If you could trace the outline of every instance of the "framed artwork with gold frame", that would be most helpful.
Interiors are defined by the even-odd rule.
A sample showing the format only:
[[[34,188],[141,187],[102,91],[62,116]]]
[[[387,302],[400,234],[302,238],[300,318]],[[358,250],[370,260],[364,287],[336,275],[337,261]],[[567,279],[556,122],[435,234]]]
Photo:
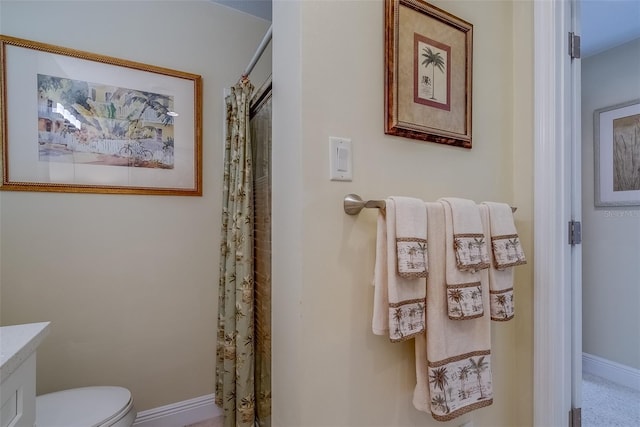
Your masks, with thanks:
[[[385,0],[385,133],[410,138],[468,148],[472,148],[472,59],[473,25],[421,0]]]
[[[198,75],[23,39],[0,35],[0,101],[2,164],[2,190],[11,191],[177,195],[202,196],[202,81]]]

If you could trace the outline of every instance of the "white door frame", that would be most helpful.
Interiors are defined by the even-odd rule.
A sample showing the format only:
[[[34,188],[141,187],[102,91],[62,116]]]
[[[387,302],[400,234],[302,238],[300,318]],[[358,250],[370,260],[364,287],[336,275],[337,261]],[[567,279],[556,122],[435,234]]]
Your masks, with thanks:
[[[533,425],[543,427],[564,427],[569,425],[569,415],[572,405],[572,341],[574,336],[572,287],[573,254],[567,240],[569,221],[572,217],[572,164],[574,160],[571,147],[572,139],[576,138],[574,118],[571,112],[574,101],[571,90],[573,68],[568,53],[568,34],[572,25],[571,0],[536,0],[534,4],[534,222],[534,413]]]
[[[570,90],[571,114],[570,120],[571,132],[571,174],[570,178],[571,198],[571,219],[582,223],[582,124],[581,119],[582,115],[581,88],[581,59],[577,58],[571,61],[570,72],[571,86]],[[577,244],[570,248],[571,252],[571,319],[572,325],[571,334],[572,338],[571,359],[572,381],[571,404],[572,408],[582,408],[582,244]],[[570,0],[571,6],[571,31],[582,36],[581,27],[580,0]]]

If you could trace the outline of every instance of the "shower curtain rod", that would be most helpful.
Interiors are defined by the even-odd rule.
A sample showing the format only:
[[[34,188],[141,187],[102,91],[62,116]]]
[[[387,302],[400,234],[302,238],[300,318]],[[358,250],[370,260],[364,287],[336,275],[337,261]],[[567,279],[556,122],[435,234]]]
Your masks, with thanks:
[[[253,69],[266,48],[268,44],[272,38],[272,25],[271,25],[264,36],[254,55],[249,64],[242,75],[242,79],[247,79],[249,75]]]

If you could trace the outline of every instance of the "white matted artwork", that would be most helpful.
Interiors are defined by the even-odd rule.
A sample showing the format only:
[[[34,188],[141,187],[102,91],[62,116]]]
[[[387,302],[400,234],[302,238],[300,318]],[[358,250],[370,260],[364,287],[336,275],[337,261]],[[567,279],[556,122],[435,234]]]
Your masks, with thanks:
[[[0,190],[169,195],[201,195],[201,127],[202,83],[199,75],[7,36],[0,36],[0,62],[3,72],[0,77],[1,99],[0,105],[3,178]]]
[[[594,151],[595,173],[595,206],[640,206],[640,100],[632,101],[596,110],[594,114]]]

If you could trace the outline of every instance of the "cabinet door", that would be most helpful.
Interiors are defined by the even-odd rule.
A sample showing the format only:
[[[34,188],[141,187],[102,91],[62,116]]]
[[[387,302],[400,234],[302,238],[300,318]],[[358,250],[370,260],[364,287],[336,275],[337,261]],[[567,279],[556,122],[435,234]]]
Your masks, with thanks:
[[[0,395],[2,399],[0,403],[0,427],[21,427],[34,426],[36,414],[35,400],[36,386],[36,356],[33,352],[0,386]]]

